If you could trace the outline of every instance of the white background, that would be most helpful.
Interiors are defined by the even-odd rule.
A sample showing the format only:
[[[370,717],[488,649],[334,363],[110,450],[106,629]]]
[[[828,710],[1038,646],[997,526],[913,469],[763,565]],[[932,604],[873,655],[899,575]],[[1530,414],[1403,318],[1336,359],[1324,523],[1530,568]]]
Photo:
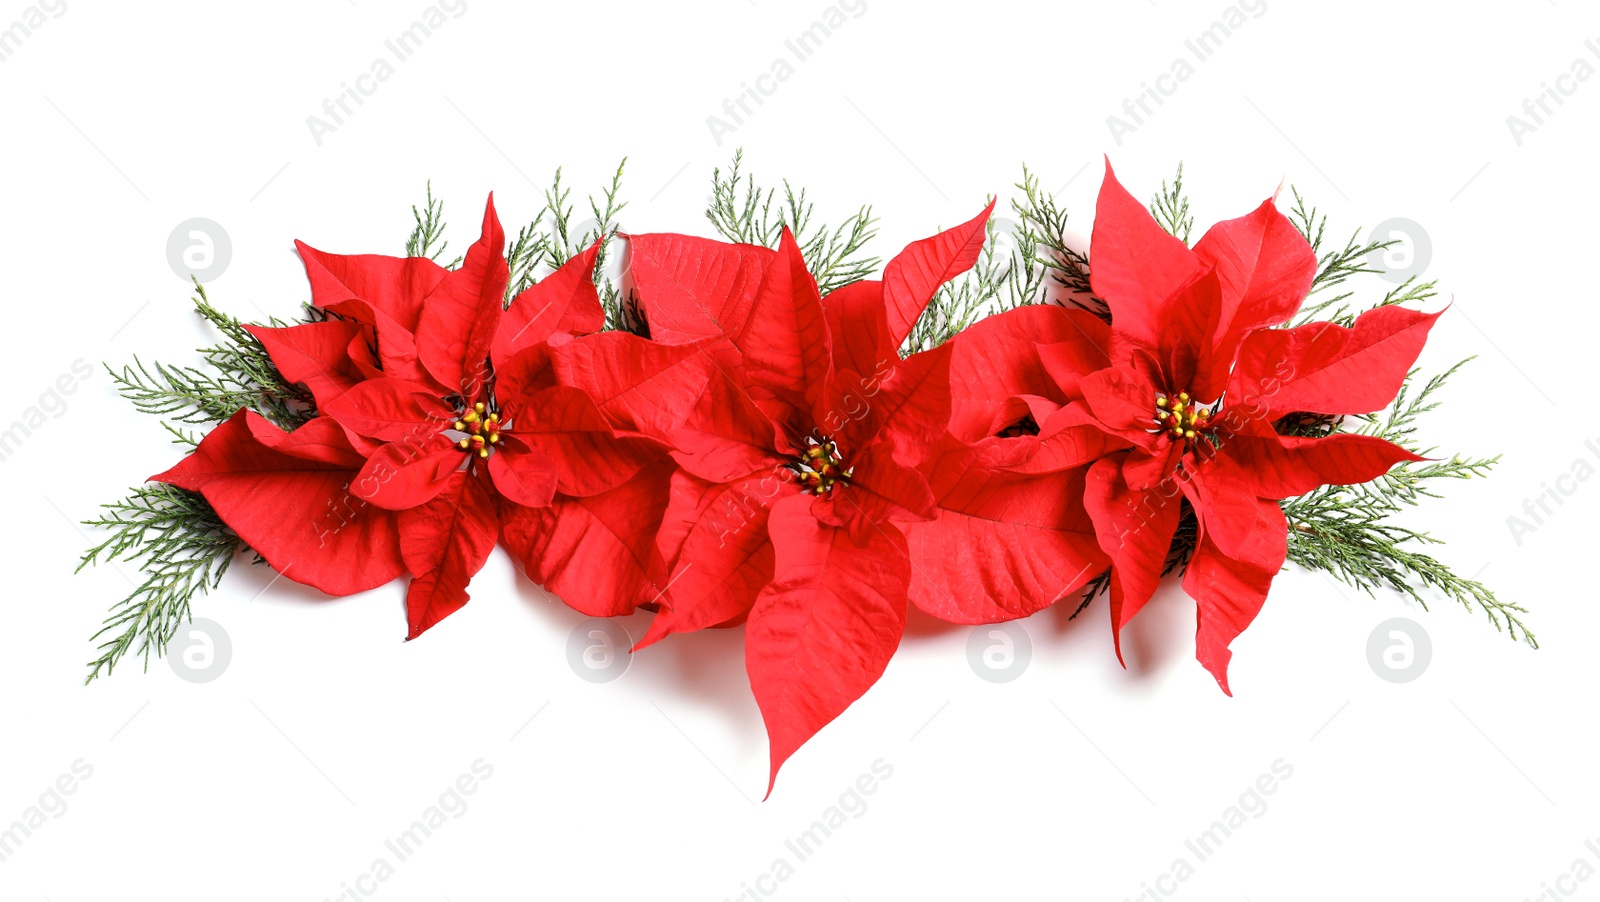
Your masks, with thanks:
[[[90,538],[73,525],[177,455],[153,419],[131,412],[98,368],[4,464],[5,625],[0,632],[0,828],[21,814],[80,758],[94,772],[0,867],[3,899],[337,899],[478,758],[494,769],[468,803],[385,882],[358,884],[382,900],[736,898],[747,884],[781,899],[1137,898],[1279,758],[1294,770],[1253,817],[1171,894],[1189,900],[1534,899],[1583,859],[1600,868],[1600,783],[1594,762],[1595,483],[1565,479],[1566,503],[1518,543],[1506,520],[1600,447],[1594,380],[1594,159],[1600,78],[1585,82],[1518,145],[1505,120],[1600,40],[1600,15],[1581,3],[1268,3],[1120,144],[1105,124],[1227,8],[1211,3],[867,3],[719,146],[706,123],[826,8],[768,0],[692,3],[500,4],[471,0],[319,147],[306,123],[425,9],[413,3],[68,3],[0,64],[0,242],[7,250],[2,426],[22,417],[75,361],[188,360],[205,337],[165,256],[169,232],[194,216],[222,224],[234,253],[211,298],[244,318],[292,314],[308,294],[291,238],[339,252],[399,252],[426,179],[448,201],[453,247],[465,249],[490,189],[509,228],[530,217],[558,164],[583,195],[628,155],[626,229],[701,232],[711,170],[741,145],[758,176],[808,186],[834,220],[865,201],[882,214],[879,254],[969,217],[1032,165],[1087,236],[1103,152],[1141,197],[1184,161],[1200,226],[1246,212],[1286,179],[1331,214],[1335,239],[1397,216],[1419,223],[1433,246],[1427,272],[1453,301],[1421,361],[1433,369],[1478,354],[1424,428],[1446,452],[1506,455],[1493,479],[1459,484],[1408,522],[1446,538],[1442,558],[1528,606],[1541,651],[1515,644],[1452,602],[1421,608],[1290,570],[1235,651],[1230,700],[1192,658],[1193,605],[1172,583],[1130,629],[1128,670],[1116,666],[1101,600],[1077,623],[1052,610],[1028,620],[1032,666],[1008,685],[980,681],[967,661],[968,630],[917,621],[881,683],[791,760],[765,803],[766,739],[743,672],[740,630],[680,637],[639,656],[620,680],[595,686],[568,667],[566,641],[581,618],[518,577],[499,553],[473,584],[473,603],[419,641],[403,645],[402,585],[335,602],[241,563],[197,610],[232,636],[232,663],[214,683],[185,683],[162,661],[81,686],[98,619],[129,586],[115,567],[71,574]],[[1414,683],[1384,682],[1367,662],[1368,634],[1390,617],[1414,618],[1432,638],[1432,664]],[[804,863],[786,847],[881,758],[893,775]],[[1600,878],[1559,886],[1600,901]],[[781,857],[795,866],[785,882],[764,878]],[[27,7],[4,0],[0,30]],[[638,637],[648,614],[622,622]]]

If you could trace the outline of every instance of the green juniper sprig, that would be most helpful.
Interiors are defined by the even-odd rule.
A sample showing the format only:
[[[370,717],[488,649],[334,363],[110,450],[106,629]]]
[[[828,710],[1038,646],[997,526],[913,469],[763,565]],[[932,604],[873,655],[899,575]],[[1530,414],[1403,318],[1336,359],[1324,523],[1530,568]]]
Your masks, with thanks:
[[[178,424],[201,424],[222,422],[243,407],[252,409],[282,428],[294,428],[314,415],[309,391],[283,380],[263,346],[246,330],[240,320],[213,307],[203,286],[195,282],[194,310],[220,333],[219,343],[200,349],[202,367],[143,362],[136,357],[120,371],[105,366],[120,394],[142,412],[166,418]],[[288,324],[274,318],[268,324],[277,327]]]
[[[130,489],[126,497],[102,506],[102,514],[83,523],[109,532],[107,539],[83,553],[78,568],[118,560],[133,563],[143,576],[128,595],[116,602],[94,638],[97,655],[90,663],[86,683],[111,672],[129,653],[141,656],[147,669],[151,657],[162,657],[177,630],[190,618],[193,599],[217,586],[234,557],[247,548],[200,494],[156,482]],[[254,411],[283,429],[293,429],[316,415],[311,395],[304,387],[287,381],[271,362],[265,350],[238,319],[215,308],[202,285],[196,282],[195,310],[219,333],[217,343],[199,350],[200,366],[136,362],[119,372],[107,367],[120,393],[140,411],[158,416],[175,442],[193,450],[202,436],[189,426],[203,426],[226,420],[242,408]],[[439,209],[430,198],[427,217],[432,221]],[[269,326],[291,325],[272,317]],[[316,318],[308,311],[303,321]]]
[[[1464,480],[1488,475],[1501,456],[1483,458],[1453,456],[1448,459],[1401,463],[1371,483],[1352,486],[1329,486],[1281,503],[1289,523],[1289,559],[1308,569],[1322,570],[1371,595],[1381,586],[1400,592],[1427,609],[1429,603],[1418,587],[1433,589],[1470,609],[1479,608],[1495,627],[1537,649],[1537,639],[1518,615],[1528,613],[1521,605],[1501,600],[1478,580],[1458,575],[1446,565],[1414,547],[1444,543],[1431,535],[1390,522],[1394,516],[1431,498],[1441,497],[1435,489],[1442,480]],[[1418,371],[1412,370],[1388,413],[1351,418],[1360,424],[1352,432],[1387,439],[1423,457],[1437,452],[1435,448],[1420,446],[1415,439],[1417,418],[1440,406],[1434,395],[1470,358],[1427,380],[1412,396]]]
[[[741,174],[742,152],[738,150],[725,176],[720,168],[713,170],[712,198],[706,214],[716,231],[728,241],[776,248],[784,226],[789,227],[823,295],[843,285],[872,276],[882,260],[864,255],[866,246],[877,234],[877,221],[870,206],[864,205],[834,228],[812,220],[816,208],[804,189],[796,193],[786,179],[782,183],[783,195],[780,201],[776,188],[761,189],[751,175]]]
[[[412,206],[414,227],[406,243],[405,255],[409,257],[424,257],[437,262],[449,244],[443,238],[445,223],[443,217],[443,203],[433,197],[430,180],[427,184],[426,202],[423,207]],[[458,257],[445,268],[453,269],[461,262],[462,258]]]
[[[143,578],[128,596],[118,601],[91,640],[98,644],[85,683],[108,674],[130,653],[142,657],[146,670],[152,657],[163,657],[171,640],[183,623],[190,619],[193,598],[217,586],[236,554],[246,548],[240,538],[227,527],[201,495],[156,482],[132,489],[126,498],[103,506],[103,514],[84,523],[111,532],[107,538],[84,553],[77,569],[122,559],[140,568]]]
[[[1164,179],[1160,191],[1151,202],[1150,207],[1153,216],[1163,229],[1186,244],[1190,244],[1194,219],[1190,211],[1188,199],[1183,191],[1183,168],[1180,162],[1174,180],[1169,185]]]

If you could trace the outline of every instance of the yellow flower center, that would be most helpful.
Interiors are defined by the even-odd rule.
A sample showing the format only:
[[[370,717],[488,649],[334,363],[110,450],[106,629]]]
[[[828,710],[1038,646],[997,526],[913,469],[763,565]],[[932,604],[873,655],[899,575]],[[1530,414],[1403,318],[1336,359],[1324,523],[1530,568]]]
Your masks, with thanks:
[[[492,446],[499,444],[501,432],[505,429],[497,412],[485,412],[486,406],[483,402],[479,402],[461,414],[453,424],[453,429],[467,434],[456,442],[457,448],[466,453],[475,453],[478,457],[486,459],[490,456]]]
[[[1157,431],[1174,440],[1191,440],[1206,430],[1215,410],[1192,400],[1187,391],[1180,391],[1174,397],[1158,392],[1155,402],[1154,420]]]
[[[795,474],[797,483],[804,492],[820,496],[831,492],[836,486],[849,484],[853,468],[847,468],[836,444],[830,440],[808,439],[808,446],[799,459],[789,465],[789,469]]]

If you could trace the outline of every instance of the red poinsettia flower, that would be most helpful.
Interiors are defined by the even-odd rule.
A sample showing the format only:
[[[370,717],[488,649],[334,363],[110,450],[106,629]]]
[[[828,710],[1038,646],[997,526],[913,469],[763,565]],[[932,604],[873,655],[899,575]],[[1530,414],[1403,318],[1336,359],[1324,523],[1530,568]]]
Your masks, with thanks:
[[[785,229],[777,251],[673,235],[633,236],[630,240],[636,286],[653,338],[692,348],[709,366],[694,414],[670,436],[679,465],[658,543],[670,568],[660,612],[640,648],[676,632],[747,622],[746,664],[769,734],[772,782],[785,759],[869,688],[883,672],[904,631],[912,569],[902,523],[932,516],[935,501],[918,466],[948,422],[947,346],[901,359],[897,350],[940,284],[971,266],[982,243],[988,210],[969,223],[913,245],[887,265],[884,281],[859,282],[821,297],[793,236]]]
[[[467,602],[466,586],[502,535],[532,574],[550,576],[549,546],[559,518],[525,514],[518,508],[550,508],[558,496],[570,499],[601,495],[621,485],[662,454],[658,444],[641,436],[616,435],[587,394],[554,383],[547,344],[556,331],[599,330],[604,316],[591,280],[598,244],[504,306],[509,273],[503,254],[504,237],[490,198],[480,239],[470,248],[460,268],[440,278],[419,306],[412,345],[402,356],[398,374],[384,360],[383,375],[356,383],[325,404],[322,411],[358,436],[383,443],[366,462],[350,488],[356,498],[398,513],[402,548],[413,579],[406,599],[412,639]],[[631,611],[636,595],[610,593],[625,582],[606,573],[584,573],[588,581],[570,602],[581,610],[610,614]],[[381,352],[385,336],[406,324],[369,304]]]
[[[1352,415],[1379,411],[1393,400],[1437,316],[1392,306],[1367,311],[1349,329],[1326,323],[1275,329],[1293,316],[1310,289],[1318,263],[1311,248],[1269,198],[1254,213],[1213,226],[1192,249],[1159,227],[1148,211],[1117,182],[1108,164],[1091,238],[1091,287],[1110,305],[1109,366],[1085,373],[1083,348],[1038,347],[1047,369],[1081,397],[1097,422],[1128,447],[1096,462],[1088,472],[1085,501],[1103,550],[1112,559],[1111,612],[1116,636],[1156,589],[1186,499],[1197,520],[1198,542],[1183,579],[1184,588],[1198,603],[1197,656],[1226,692],[1230,642],[1253,621],[1286,557],[1287,525],[1278,501],[1324,486],[1364,483],[1417,456],[1381,438],[1351,434],[1299,437],[1279,434],[1273,425],[1289,414]]]
[[[629,613],[659,573],[653,537],[666,503],[671,460],[648,438],[617,434],[584,392],[555,384],[549,342],[602,328],[605,319],[592,279],[598,244],[504,305],[508,273],[501,229],[490,198],[480,239],[453,272],[422,258],[330,255],[299,243],[317,306],[340,318],[282,328],[249,327],[286,379],[307,385],[321,415],[287,436],[253,414],[241,414],[208,435],[195,455],[159,479],[202,492],[228,522],[280,572],[334,594],[362,591],[409,571],[408,636],[413,638],[467,602],[466,585],[500,539],[534,577],[584,613],[599,616]],[[303,531],[284,526],[310,517],[322,528]]]

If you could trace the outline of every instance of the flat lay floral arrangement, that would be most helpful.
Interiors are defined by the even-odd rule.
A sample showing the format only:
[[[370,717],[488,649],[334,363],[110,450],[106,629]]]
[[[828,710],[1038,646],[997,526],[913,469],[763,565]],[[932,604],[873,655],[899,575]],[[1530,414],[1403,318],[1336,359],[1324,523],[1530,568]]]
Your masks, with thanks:
[[[994,219],[995,203],[880,260],[866,255],[877,224],[869,207],[832,227],[817,224],[806,192],[758,187],[739,160],[714,174],[709,236],[630,232],[620,224],[622,172],[588,204],[594,217],[580,228],[559,172],[536,222],[508,236],[489,197],[477,238],[459,258],[445,252],[443,206],[428,192],[402,256],[334,254],[297,241],[311,300],[289,319],[247,325],[219,310],[198,284],[194,307],[220,334],[195,365],[133,363],[110,369],[122,394],[163,423],[186,454],[90,522],[108,533],[83,564],[120,558],[140,565],[146,580],[110,612],[88,678],[108,673],[129,654],[157,657],[239,553],[333,597],[406,580],[406,638],[416,639],[467,605],[471,579],[499,545],[531,579],[589,617],[655,612],[635,654],[680,632],[744,626],[747,675],[768,731],[772,773],[880,678],[903,635],[910,606],[957,625],[1007,622],[1062,603],[1077,616],[1103,595],[1113,642],[1170,574],[1197,605],[1196,658],[1227,693],[1231,642],[1254,621],[1285,563],[1321,571],[1361,589],[1458,602],[1534,646],[1520,608],[1425,552],[1436,540],[1397,519],[1445,481],[1486,475],[1498,458],[1454,456],[1420,444],[1414,433],[1456,368],[1417,369],[1430,328],[1447,312],[1432,283],[1407,280],[1365,300],[1346,283],[1376,270],[1385,242],[1325,243],[1326,219],[1302,200],[1246,194],[1254,209],[1194,235],[1181,172],[1146,205],[1121,185],[1107,162],[1087,253],[1068,242],[1065,214],[1026,169],[1008,220]]]

